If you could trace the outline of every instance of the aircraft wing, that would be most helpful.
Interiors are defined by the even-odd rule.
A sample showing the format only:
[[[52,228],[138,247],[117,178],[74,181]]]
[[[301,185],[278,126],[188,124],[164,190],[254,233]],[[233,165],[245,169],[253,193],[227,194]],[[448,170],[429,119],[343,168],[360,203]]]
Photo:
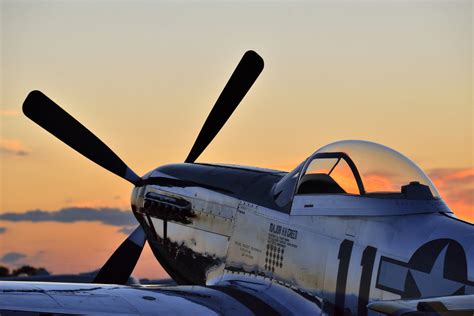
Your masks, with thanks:
[[[439,315],[474,315],[474,295],[460,295],[456,296],[436,297],[412,300],[377,301],[369,304],[368,308],[374,311],[390,315],[395,315],[400,316],[407,315],[411,313],[417,313]]]
[[[127,315],[191,315],[258,315],[304,315],[316,313],[320,314],[318,299],[304,296],[288,288],[260,280],[256,281],[235,280],[223,282],[210,286],[131,286],[103,284],[28,282],[0,281],[0,315],[37,314],[60,315],[94,314]]]

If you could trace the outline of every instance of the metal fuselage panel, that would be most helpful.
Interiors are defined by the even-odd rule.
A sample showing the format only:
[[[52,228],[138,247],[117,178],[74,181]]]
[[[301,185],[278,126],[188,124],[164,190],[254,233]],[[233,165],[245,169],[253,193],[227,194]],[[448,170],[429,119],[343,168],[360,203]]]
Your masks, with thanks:
[[[155,193],[161,196],[168,196],[188,201],[191,207],[188,216],[172,216],[174,210],[150,201],[147,197],[143,199],[144,203],[141,207],[137,207],[135,214],[144,228],[153,251],[155,255],[168,273],[180,284],[205,284],[208,279],[222,274],[229,240],[232,229],[232,221],[238,200],[222,195],[220,201],[209,201],[208,190],[199,188],[164,188],[154,185],[150,185],[143,189],[145,194]]]
[[[378,300],[469,294],[474,293],[474,226],[438,213],[416,214],[400,216],[348,216],[290,215],[279,209],[271,207],[271,182],[281,176],[275,173],[266,176],[255,171],[238,170],[238,174],[242,175],[238,180],[229,178],[229,183],[239,184],[237,192],[232,192],[232,185],[215,185],[221,180],[209,181],[213,174],[219,174],[224,167],[200,168],[201,173],[188,176],[183,183],[149,184],[136,190],[134,210],[137,218],[144,227],[153,252],[168,273],[181,284],[214,284],[225,278],[244,276],[267,279],[322,299],[324,312],[341,314],[346,312],[363,315],[368,313],[366,306],[369,301]],[[259,192],[263,202],[259,204],[251,191],[254,180],[258,182]],[[178,178],[176,173],[157,169],[162,173]],[[200,179],[209,187],[198,186]],[[225,175],[226,169],[218,177]]]

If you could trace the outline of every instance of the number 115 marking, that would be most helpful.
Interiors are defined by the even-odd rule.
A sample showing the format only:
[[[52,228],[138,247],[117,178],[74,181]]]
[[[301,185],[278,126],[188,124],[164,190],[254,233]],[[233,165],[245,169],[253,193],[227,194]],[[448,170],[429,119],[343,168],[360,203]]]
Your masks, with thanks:
[[[338,256],[339,264],[336,283],[335,310],[334,316],[344,316],[346,290],[348,274],[354,241],[345,239],[340,244]],[[358,298],[358,316],[367,316],[367,306],[370,294],[370,288],[377,248],[368,245],[363,252],[360,264],[362,267],[361,275]]]

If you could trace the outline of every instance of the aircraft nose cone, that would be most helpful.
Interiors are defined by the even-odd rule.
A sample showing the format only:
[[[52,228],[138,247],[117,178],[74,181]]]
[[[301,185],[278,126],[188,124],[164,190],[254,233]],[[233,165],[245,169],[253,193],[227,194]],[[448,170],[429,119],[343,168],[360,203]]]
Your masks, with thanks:
[[[145,187],[141,186],[137,186],[133,188],[131,194],[131,207],[134,212],[139,210],[139,209],[143,204],[143,193],[145,189]]]

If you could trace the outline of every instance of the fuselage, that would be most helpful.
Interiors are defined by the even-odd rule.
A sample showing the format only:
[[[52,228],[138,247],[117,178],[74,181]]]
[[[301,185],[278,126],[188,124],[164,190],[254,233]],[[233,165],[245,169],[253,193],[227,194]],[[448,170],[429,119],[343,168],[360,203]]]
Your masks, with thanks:
[[[245,277],[266,278],[313,298],[326,312],[340,314],[346,313],[367,315],[367,302],[378,300],[469,294],[474,294],[474,225],[455,219],[447,212],[410,212],[411,201],[394,201],[395,207],[408,209],[403,215],[383,210],[368,212],[359,211],[366,200],[357,200],[354,209],[346,207],[353,197],[345,195],[325,195],[326,203],[342,198],[343,211],[319,212],[317,203],[322,197],[314,195],[315,205],[311,204],[313,194],[302,196],[304,210],[298,209],[295,203],[279,203],[274,187],[287,173],[279,171],[234,166],[199,164],[177,164],[159,167],[144,177],[145,185],[135,188],[132,194],[132,207],[135,215],[144,229],[153,252],[165,270],[180,284],[212,285],[226,278]],[[370,200],[367,207],[377,210],[378,204]]]

